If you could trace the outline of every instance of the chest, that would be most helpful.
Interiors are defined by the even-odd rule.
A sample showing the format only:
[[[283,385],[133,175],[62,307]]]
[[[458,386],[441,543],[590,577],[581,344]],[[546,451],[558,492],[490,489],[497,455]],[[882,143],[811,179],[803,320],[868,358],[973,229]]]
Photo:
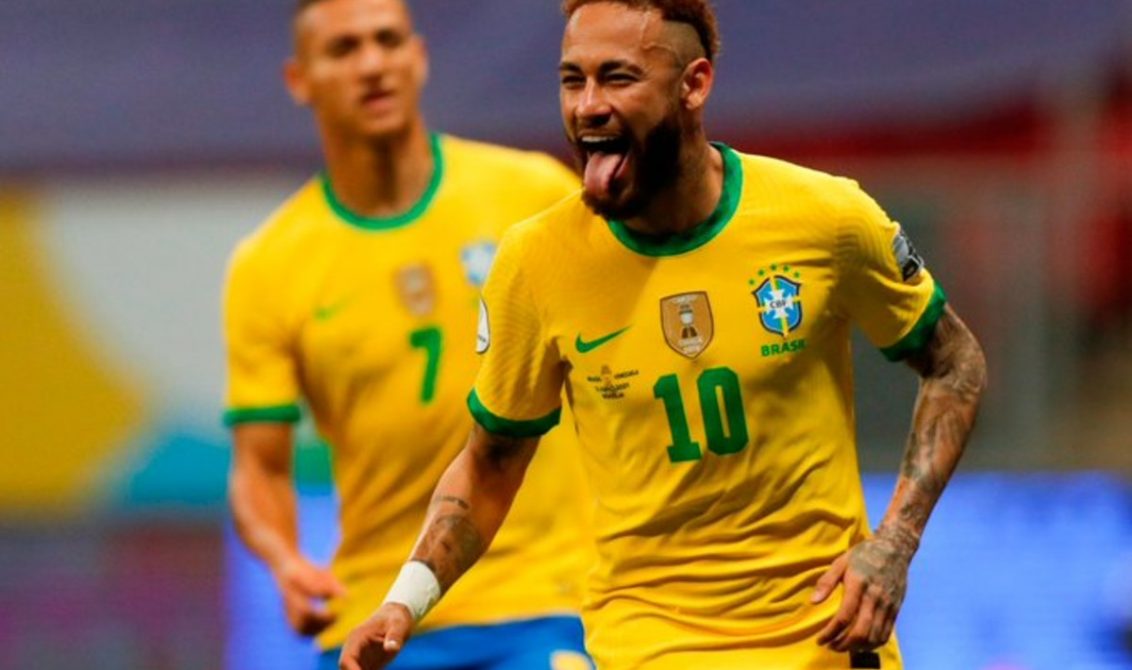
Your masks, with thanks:
[[[835,270],[829,254],[800,245],[790,250],[758,244],[718,254],[692,254],[684,257],[641,260],[615,269],[612,263],[585,276],[574,276],[573,299],[560,298],[550,332],[566,366],[567,377],[579,413],[591,412],[609,422],[631,421],[662,412],[678,430],[682,415],[693,416],[693,423],[734,425],[744,413],[773,394],[789,394],[829,360],[827,353],[845,343],[845,323],[831,309]]]
[[[415,357],[435,358],[444,348],[473,341],[479,292],[494,258],[497,240],[491,235],[474,232],[466,235],[427,239],[423,236],[410,236],[382,243],[374,239],[343,245],[314,254],[300,294],[304,297],[294,318],[297,325],[295,344],[306,378],[332,377],[340,382],[353,383],[382,378],[400,365],[415,364]]]

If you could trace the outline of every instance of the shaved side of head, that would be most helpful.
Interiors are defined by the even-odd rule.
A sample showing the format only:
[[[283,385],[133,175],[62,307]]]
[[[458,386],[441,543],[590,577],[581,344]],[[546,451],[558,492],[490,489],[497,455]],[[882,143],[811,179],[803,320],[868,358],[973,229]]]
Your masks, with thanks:
[[[652,10],[658,11],[667,24],[679,30],[672,34],[672,44],[676,46],[678,62],[685,64],[701,56],[714,63],[721,48],[716,16],[709,0],[563,0],[562,11],[568,19],[581,7],[599,2],[610,2],[645,11]],[[698,44],[698,50],[690,47]]]

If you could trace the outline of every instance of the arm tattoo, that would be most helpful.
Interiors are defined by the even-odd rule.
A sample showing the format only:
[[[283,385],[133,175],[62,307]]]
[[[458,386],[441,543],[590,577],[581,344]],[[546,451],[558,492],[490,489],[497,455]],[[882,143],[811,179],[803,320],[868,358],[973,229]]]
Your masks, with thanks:
[[[878,532],[897,544],[914,552],[927,520],[957,464],[974,423],[980,399],[986,384],[986,363],[982,351],[974,337],[949,306],[941,318],[927,347],[907,361],[921,376],[921,385],[916,404],[914,418],[893,502]]]
[[[469,517],[467,511],[470,507],[466,501],[459,500],[460,510],[451,512],[441,512],[430,522],[412,558],[426,564],[436,575],[445,593],[465,571],[469,569],[484,552],[486,548],[483,538]]]
[[[510,466],[514,459],[521,456],[525,447],[530,446],[530,441],[522,438],[513,438],[497,435],[491,435],[484,448],[480,457],[490,465],[493,469],[502,470]]]
[[[438,495],[432,499],[432,506],[442,502],[454,504],[464,510],[470,509],[470,506],[468,502],[458,497],[449,495]]]
[[[508,438],[488,433],[477,428],[477,432],[461,455],[445,474],[431,503],[424,531],[413,552],[412,559],[424,563],[435,573],[444,593],[484,554],[505,515],[538,440]]]

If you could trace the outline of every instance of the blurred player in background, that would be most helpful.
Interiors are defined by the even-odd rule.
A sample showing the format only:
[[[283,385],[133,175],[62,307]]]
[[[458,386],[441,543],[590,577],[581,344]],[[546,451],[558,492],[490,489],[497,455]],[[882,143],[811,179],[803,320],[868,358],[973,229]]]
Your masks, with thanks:
[[[225,317],[229,372],[226,420],[236,443],[229,495],[240,537],[274,574],[291,627],[302,635],[317,635],[322,667],[337,666],[337,650],[349,630],[365,619],[395,579],[425,517],[436,481],[460,450],[472,426],[464,402],[478,365],[474,350],[480,290],[503,229],[579,190],[575,175],[550,157],[428,133],[418,105],[429,67],[425,47],[402,0],[300,0],[294,17],[295,51],[284,72],[292,98],[312,109],[324,151],[326,171],[308,182],[235,250],[226,286]],[[519,500],[490,552],[429,618],[397,668],[586,669],[578,617],[581,577],[589,555],[575,446],[552,444],[531,466],[529,494]],[[342,537],[330,570],[313,563],[298,549],[292,469],[293,425],[300,417],[299,400],[304,400],[332,451]]]
[[[901,230],[854,182],[767,158],[745,155],[706,139],[701,115],[712,88],[717,40],[714,14],[705,0],[567,0],[560,91],[565,128],[584,168],[584,191],[507,233],[485,290],[484,362],[469,403],[480,427],[439,483],[435,505],[410,561],[417,574],[399,581],[374,618],[352,633],[343,651],[343,668],[374,670],[395,654],[419,615],[475,561],[494,536],[544,430],[555,424],[564,384],[569,394],[597,507],[598,563],[590,578],[584,615],[589,649],[601,670],[900,668],[901,662],[892,629],[905,592],[908,568],[928,519],[963,451],[985,382],[984,356]],[[850,341],[853,322],[892,360],[905,360],[921,377],[914,421],[896,491],[875,534],[868,527],[856,458]]]

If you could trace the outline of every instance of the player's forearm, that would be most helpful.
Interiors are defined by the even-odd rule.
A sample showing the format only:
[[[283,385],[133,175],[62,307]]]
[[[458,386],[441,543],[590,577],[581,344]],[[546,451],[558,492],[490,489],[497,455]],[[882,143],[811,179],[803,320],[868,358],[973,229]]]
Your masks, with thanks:
[[[230,504],[237,533],[249,549],[269,566],[273,571],[297,553],[297,504],[294,490],[289,475],[257,471],[252,468],[236,466],[230,477]]]
[[[468,444],[448,468],[437,486],[424,528],[411,558],[428,566],[436,576],[443,592],[447,591],[485,552],[507,515],[537,444],[537,440],[508,438],[490,434],[477,426]]]
[[[987,378],[985,357],[976,339],[949,307],[941,318],[932,339],[923,352],[909,360],[909,364],[921,374],[921,384],[916,404],[912,428],[893,499],[878,530],[878,535],[885,535],[910,556],[915,552],[930,515],[961,458],[974,423]]]
[[[247,547],[275,571],[298,553],[297,503],[292,478],[293,439],[291,426],[287,424],[252,423],[237,426],[233,433],[233,460],[229,478],[229,501],[237,532]]]

